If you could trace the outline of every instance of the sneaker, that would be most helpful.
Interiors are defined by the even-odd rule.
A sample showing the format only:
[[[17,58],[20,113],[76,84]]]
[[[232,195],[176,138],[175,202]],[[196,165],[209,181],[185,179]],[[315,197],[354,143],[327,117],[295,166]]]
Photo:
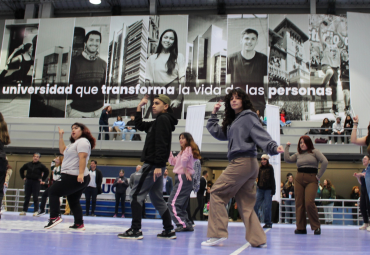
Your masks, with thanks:
[[[194,228],[191,226],[185,228],[182,226],[178,226],[175,230],[175,232],[190,232],[194,231]]]
[[[125,218],[124,214],[122,214],[121,218]]]
[[[334,143],[337,144],[337,142]]]
[[[332,142],[333,141],[329,140],[328,144],[332,144]]]
[[[115,138],[111,139],[114,140],[115,140]]]
[[[321,228],[319,228],[314,231],[314,235],[321,235]]]
[[[35,212],[34,211],[33,216],[38,216],[38,212]]]
[[[227,239],[228,238],[209,238],[208,240],[201,243],[202,246],[213,246],[218,244]]]
[[[93,213],[89,216],[95,217],[97,216]]]
[[[370,232],[370,226],[368,227],[367,228],[366,230]]]
[[[270,224],[266,224],[262,227],[265,228],[272,228],[272,225]]]
[[[307,234],[307,230],[306,229],[304,230],[299,230],[297,229],[293,232],[296,234]]]
[[[35,216],[35,212],[34,215],[34,216],[39,217],[46,214],[45,210],[41,211],[39,211]]]
[[[117,216],[117,214],[115,214],[114,213],[113,218],[116,218]]]
[[[369,225],[368,223],[364,223],[359,229],[360,230],[368,230],[366,229],[370,226]]]
[[[193,224],[192,227],[194,228],[196,225],[197,224]]]
[[[123,141],[125,141],[125,139],[120,140]]]
[[[26,214],[26,213],[27,212],[23,211],[18,215],[23,216],[27,215]]]
[[[84,231],[85,229],[84,224],[75,224],[69,227],[70,230],[80,231]]]
[[[176,239],[176,234],[174,230],[169,231],[163,230],[162,233],[157,234],[157,238],[168,239]]]
[[[118,234],[118,238],[125,239],[131,239],[138,240],[143,239],[143,235],[141,231],[142,230],[134,230],[131,228],[129,229],[125,232],[121,234]]]
[[[255,248],[267,248],[267,243],[266,243],[256,246],[252,246]]]
[[[62,219],[59,215],[58,217],[52,218],[50,218],[47,225],[43,227],[45,228],[43,229],[49,229],[55,226],[61,222],[62,222]]]
[[[344,142],[341,143],[344,144]]]

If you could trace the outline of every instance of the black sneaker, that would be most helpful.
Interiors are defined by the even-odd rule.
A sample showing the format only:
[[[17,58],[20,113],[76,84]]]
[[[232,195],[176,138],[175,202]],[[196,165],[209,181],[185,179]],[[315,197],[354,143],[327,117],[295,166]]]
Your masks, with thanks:
[[[300,230],[296,229],[294,233],[297,234],[307,234],[307,230],[306,229],[304,230]]]
[[[176,234],[174,230],[170,230],[170,231],[163,230],[162,233],[158,234],[157,233],[157,238],[170,239],[176,239]]]
[[[70,230],[80,231],[84,231],[85,230],[84,225],[85,224],[75,224],[69,227]]]
[[[129,229],[125,232],[121,234],[118,234],[118,238],[125,239],[131,239],[138,240],[143,239],[143,235],[141,231],[142,230],[134,230],[131,228]]]
[[[178,226],[175,230],[175,232],[190,232],[194,231],[194,228],[191,226],[189,226],[185,228],[182,226]]]
[[[41,211],[40,211],[37,213],[38,214],[34,216],[39,217],[46,214],[45,210]]]
[[[59,215],[58,217],[52,218],[50,218],[47,225],[43,227],[45,228],[43,229],[49,229],[55,226],[61,222],[62,222],[62,219]]]
[[[314,235],[321,235],[321,228],[319,228],[314,231]]]
[[[262,227],[265,228],[272,228],[272,225],[270,224],[266,224]]]

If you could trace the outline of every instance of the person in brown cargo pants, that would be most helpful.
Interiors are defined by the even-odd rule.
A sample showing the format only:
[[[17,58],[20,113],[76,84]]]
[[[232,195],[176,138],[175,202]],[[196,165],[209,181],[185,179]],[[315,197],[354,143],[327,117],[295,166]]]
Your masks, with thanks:
[[[295,230],[295,234],[307,234],[306,225],[307,225],[306,218],[306,211],[310,222],[311,228],[314,232],[315,235],[320,235],[321,231],[318,213],[315,203],[315,198],[318,187],[318,181],[327,168],[328,162],[325,156],[318,150],[314,148],[311,138],[308,136],[301,136],[297,148],[298,152],[290,156],[289,152],[290,142],[287,143],[284,154],[284,161],[288,163],[296,163],[298,172],[295,181],[295,193],[296,215],[296,223],[297,229]],[[321,163],[320,171],[318,171],[318,164]]]
[[[213,246],[227,239],[228,214],[225,208],[231,198],[235,196],[239,213],[246,229],[246,240],[250,243],[252,247],[258,247],[263,248],[267,247],[266,240],[266,236],[254,211],[254,207],[256,200],[256,191],[255,180],[258,174],[259,168],[256,156],[257,156],[256,144],[271,155],[276,155],[284,152],[283,147],[277,145],[263,128],[248,96],[242,89],[235,89],[225,96],[225,116],[223,120],[222,127],[218,124],[217,112],[221,106],[220,102],[215,105],[211,117],[208,121],[207,128],[211,135],[219,140],[228,141],[228,157],[229,163],[226,169],[216,181],[211,190],[210,199],[210,206],[208,224],[208,240],[201,243],[205,246]]]

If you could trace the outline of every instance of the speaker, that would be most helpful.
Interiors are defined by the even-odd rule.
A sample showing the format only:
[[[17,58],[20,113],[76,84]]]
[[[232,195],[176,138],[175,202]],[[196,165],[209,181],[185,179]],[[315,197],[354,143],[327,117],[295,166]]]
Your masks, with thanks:
[[[16,9],[14,15],[15,19],[24,19],[25,13],[25,9]]]
[[[115,5],[117,6],[113,6],[111,11],[112,15],[113,16],[117,16],[121,15],[121,6]]]
[[[226,4],[224,3],[218,3],[217,8],[218,11],[218,15],[225,15],[226,13]]]

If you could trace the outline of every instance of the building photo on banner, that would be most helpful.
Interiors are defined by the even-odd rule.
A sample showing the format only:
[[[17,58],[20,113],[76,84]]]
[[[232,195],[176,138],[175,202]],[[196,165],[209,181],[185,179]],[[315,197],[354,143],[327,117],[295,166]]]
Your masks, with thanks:
[[[176,119],[186,119],[188,106],[206,104],[205,118],[209,118],[215,103],[223,99],[230,89],[240,87],[248,93],[255,108],[263,117],[266,104],[276,105],[285,112],[286,120],[318,121],[327,118],[331,119],[351,113],[350,98],[347,17],[328,15],[275,15],[186,15],[124,16],[28,20],[23,23],[7,20],[4,27],[0,72],[1,87],[0,104],[4,116],[19,117],[98,118],[104,108],[110,105],[113,111],[111,117],[126,116],[135,113],[137,104],[147,93],[151,101],[143,109],[143,118],[154,118],[151,109],[154,94],[168,94]]]

